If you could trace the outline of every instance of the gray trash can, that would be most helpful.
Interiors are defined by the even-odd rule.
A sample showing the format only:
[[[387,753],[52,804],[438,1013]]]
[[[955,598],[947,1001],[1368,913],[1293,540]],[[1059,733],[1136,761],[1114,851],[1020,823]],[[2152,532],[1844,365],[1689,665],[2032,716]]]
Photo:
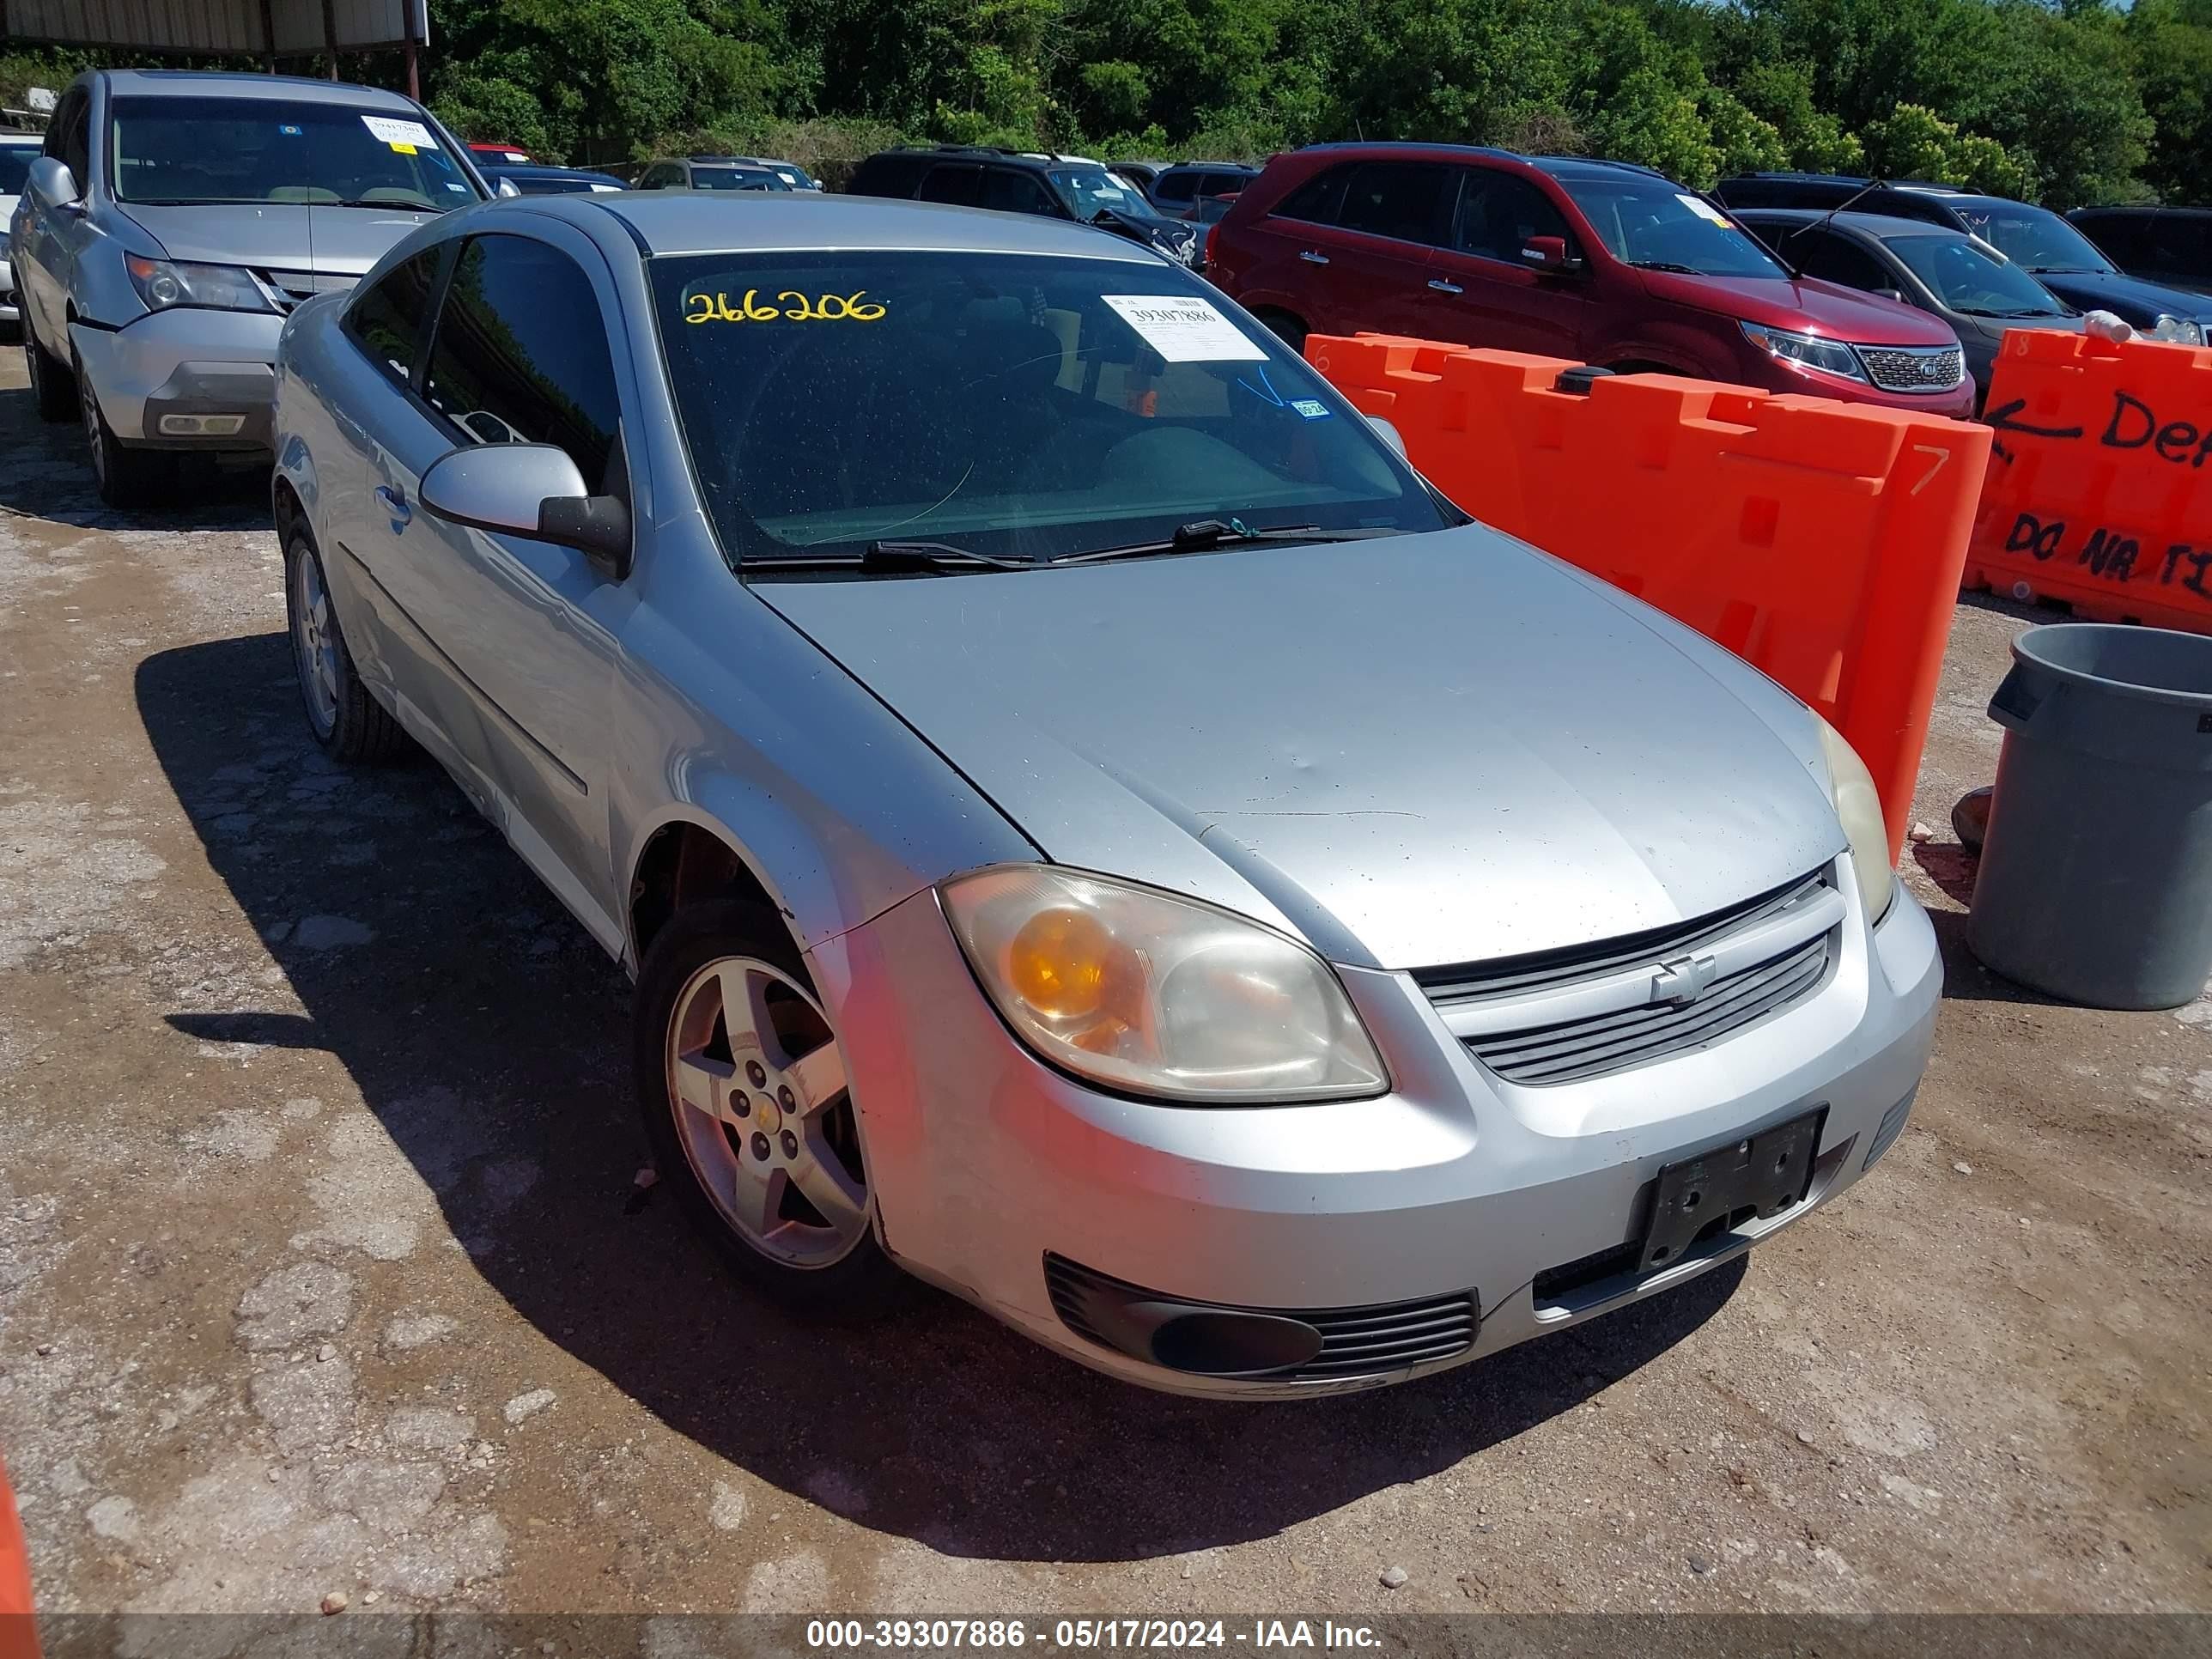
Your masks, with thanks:
[[[2022,984],[2080,1005],[2122,1009],[2172,1008],[2197,998],[2212,971],[2212,637],[2145,627],[2084,623],[2031,628],[2013,643],[2014,666],[1990,703],[1990,715],[2007,728],[1966,937],[1970,949],[1990,969]]]

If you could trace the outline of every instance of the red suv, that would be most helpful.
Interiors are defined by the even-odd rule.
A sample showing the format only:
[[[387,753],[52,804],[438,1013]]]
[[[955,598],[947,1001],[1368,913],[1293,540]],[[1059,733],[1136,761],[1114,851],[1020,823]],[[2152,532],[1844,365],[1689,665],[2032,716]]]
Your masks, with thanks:
[[[1804,276],[1785,266],[1713,204],[1646,167],[1577,158],[1534,157],[1452,145],[1339,143],[1278,155],[1212,232],[1206,273],[1218,286],[1297,347],[1308,333],[1385,332],[1568,358],[1624,371],[1646,369],[1968,418],[1974,401],[1959,340],[1947,324],[1904,304]]]

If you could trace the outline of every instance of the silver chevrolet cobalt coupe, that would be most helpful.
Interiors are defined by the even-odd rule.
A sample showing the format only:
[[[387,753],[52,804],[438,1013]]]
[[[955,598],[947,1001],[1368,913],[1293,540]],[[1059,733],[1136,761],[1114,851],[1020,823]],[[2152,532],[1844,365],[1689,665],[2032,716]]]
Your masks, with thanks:
[[[623,195],[504,200],[446,216],[404,240],[354,292],[301,305],[280,345],[275,490],[299,679],[314,733],[343,760],[428,749],[605,949],[636,974],[636,1086],[661,1172],[750,1285],[805,1308],[865,1310],[910,1270],[1084,1363],[1142,1384],[1201,1394],[1294,1396],[1385,1384],[1452,1365],[1679,1285],[1801,1217],[1859,1178],[1900,1133],[1929,1050],[1941,969],[1927,918],[1894,882],[1868,774],[1835,732],[1754,670],[1626,595],[1468,520],[1424,485],[1389,440],[1235,305],[1152,252],[1075,224],[890,200]]]

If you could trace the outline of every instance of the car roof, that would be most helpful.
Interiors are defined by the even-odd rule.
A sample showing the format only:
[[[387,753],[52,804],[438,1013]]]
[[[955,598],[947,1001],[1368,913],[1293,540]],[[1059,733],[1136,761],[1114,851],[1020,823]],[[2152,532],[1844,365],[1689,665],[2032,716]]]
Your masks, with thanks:
[[[2114,214],[2140,214],[2146,215],[2212,216],[2212,206],[2148,204],[2112,204],[2074,209],[2069,216]]]
[[[740,201],[716,195],[629,191],[590,197],[523,198],[491,204],[501,212],[546,212],[588,226],[588,214],[607,213],[620,220],[649,255],[762,251],[957,251],[1042,254],[1142,263],[1159,257],[1127,239],[1071,222],[884,198],[798,191],[757,193]]]
[[[1948,237],[1966,239],[1966,234],[1951,227],[1923,220],[1855,211],[1832,213],[1821,209],[1747,208],[1729,210],[1733,216],[1748,222],[1763,222],[1781,225],[1802,226],[1826,221],[1840,229],[1883,241],[1911,237]]]
[[[614,175],[595,169],[570,167],[556,164],[532,163],[519,164],[491,162],[480,164],[480,168],[487,176],[544,177],[580,177],[598,179],[612,179]]]
[[[112,70],[100,71],[112,94],[185,98],[233,98],[376,107],[412,112],[417,106],[400,94],[354,83],[310,78],[236,72],[170,70]]]
[[[1219,161],[1203,160],[1176,162],[1164,171],[1198,170],[1212,171],[1235,171],[1257,173],[1260,169],[1249,163],[1234,161]]]

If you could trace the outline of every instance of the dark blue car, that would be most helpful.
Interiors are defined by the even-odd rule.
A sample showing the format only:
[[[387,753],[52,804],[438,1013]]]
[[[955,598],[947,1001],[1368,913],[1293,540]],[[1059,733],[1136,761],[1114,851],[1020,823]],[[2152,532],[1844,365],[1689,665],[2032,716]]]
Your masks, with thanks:
[[[513,184],[517,192],[522,195],[577,193],[619,191],[628,187],[622,179],[605,173],[543,165],[483,165],[480,169],[496,188],[501,180]]]
[[[2158,284],[2124,272],[2069,220],[2047,208],[1920,181],[1876,182],[1842,175],[1766,173],[1726,179],[1716,189],[1720,201],[1736,209],[1779,208],[1833,209],[1849,204],[1854,210],[1936,223],[1980,237],[2075,309],[2110,311],[2148,335],[2199,345],[2212,337],[2212,296]]]

